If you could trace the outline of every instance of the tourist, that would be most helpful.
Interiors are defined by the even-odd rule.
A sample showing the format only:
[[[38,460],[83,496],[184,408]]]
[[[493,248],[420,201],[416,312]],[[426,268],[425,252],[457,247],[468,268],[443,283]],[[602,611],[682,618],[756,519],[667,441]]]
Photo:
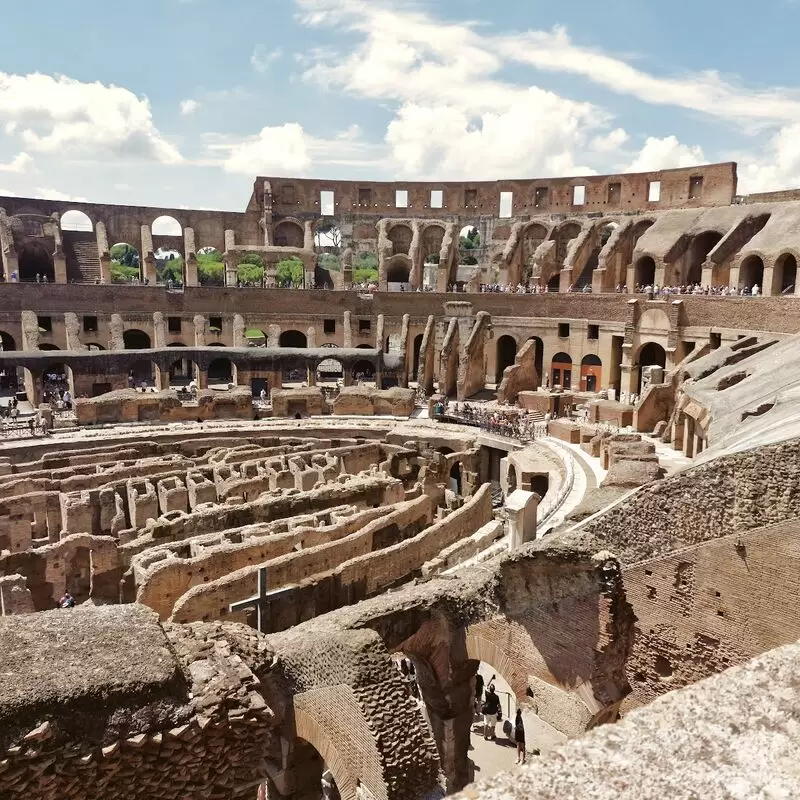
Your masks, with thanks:
[[[514,737],[517,749],[517,764],[525,764],[526,760],[525,737],[525,732],[521,709],[517,708],[514,726]]]
[[[475,707],[477,712],[480,712],[480,709],[483,695],[484,683],[484,679],[480,672],[477,672],[475,679]]]
[[[76,606],[76,601],[68,591],[66,591],[59,601],[59,608],[63,609],[68,608],[72,608]]]
[[[495,691],[494,685],[490,683],[486,693],[486,698],[481,710],[484,718],[484,740],[496,740],[495,728],[501,711],[499,698]]]

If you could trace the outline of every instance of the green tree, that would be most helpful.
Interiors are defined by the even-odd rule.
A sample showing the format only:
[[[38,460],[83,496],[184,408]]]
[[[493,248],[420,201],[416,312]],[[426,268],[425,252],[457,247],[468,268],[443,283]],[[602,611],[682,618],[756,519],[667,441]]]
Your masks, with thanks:
[[[341,267],[340,260],[336,255],[329,253],[322,253],[318,259],[318,264],[323,270],[339,272]]]
[[[224,285],[225,270],[222,253],[215,249],[208,252],[197,254],[198,268],[198,280],[201,285]]]
[[[304,281],[304,265],[302,261],[298,259],[287,259],[279,262],[276,266],[276,280],[279,286],[302,286]]]
[[[353,263],[353,279],[356,283],[369,282],[373,282],[378,280],[378,271],[379,262],[377,256],[371,253],[360,253]]]

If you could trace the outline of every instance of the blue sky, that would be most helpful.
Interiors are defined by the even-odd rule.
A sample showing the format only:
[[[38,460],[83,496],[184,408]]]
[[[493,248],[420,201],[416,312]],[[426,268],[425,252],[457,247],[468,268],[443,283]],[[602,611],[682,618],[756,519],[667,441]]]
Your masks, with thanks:
[[[800,186],[800,58],[794,45],[800,22],[800,1],[764,0],[756,6],[743,0],[673,0],[669,5],[645,0],[558,3],[521,0],[140,0],[135,4],[63,0],[36,14],[20,3],[4,9],[4,46],[0,52],[0,193],[137,204],[243,210],[256,174],[390,180],[531,177],[667,168],[711,161],[738,160],[742,192]]]

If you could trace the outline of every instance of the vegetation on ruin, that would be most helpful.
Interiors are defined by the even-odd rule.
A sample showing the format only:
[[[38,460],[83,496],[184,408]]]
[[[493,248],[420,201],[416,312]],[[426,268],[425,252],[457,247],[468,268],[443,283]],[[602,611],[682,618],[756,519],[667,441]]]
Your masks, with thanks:
[[[276,266],[276,280],[278,284],[284,286],[288,284],[295,286],[302,286],[304,281],[304,266],[302,261],[298,259],[289,259],[279,262]]]
[[[111,278],[112,282],[129,282],[134,278],[140,277],[140,257],[137,249],[127,243],[119,243],[110,248],[111,266]]]
[[[368,282],[377,282],[378,278],[378,260],[377,256],[371,253],[361,253],[353,260],[352,275],[353,281],[357,283]]]
[[[204,248],[205,252],[197,252],[198,272],[198,282],[202,285],[213,285],[220,286],[224,285],[224,281],[225,271],[222,253],[216,249],[209,250]]]

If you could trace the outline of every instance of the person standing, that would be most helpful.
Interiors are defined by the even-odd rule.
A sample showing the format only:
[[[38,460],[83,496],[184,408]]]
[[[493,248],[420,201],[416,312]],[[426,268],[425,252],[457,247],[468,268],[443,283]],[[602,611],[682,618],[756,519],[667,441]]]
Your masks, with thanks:
[[[500,708],[499,698],[496,693],[493,685],[490,684],[487,690],[485,701],[482,707],[482,711],[484,718],[484,740],[496,740],[495,729]]]
[[[518,708],[516,712],[516,716],[514,726],[514,737],[517,749],[517,764],[526,764],[525,731],[522,716],[522,711]]]
[[[480,672],[478,672],[475,677],[475,705],[476,711],[480,711],[483,694],[484,684],[484,679]]]

